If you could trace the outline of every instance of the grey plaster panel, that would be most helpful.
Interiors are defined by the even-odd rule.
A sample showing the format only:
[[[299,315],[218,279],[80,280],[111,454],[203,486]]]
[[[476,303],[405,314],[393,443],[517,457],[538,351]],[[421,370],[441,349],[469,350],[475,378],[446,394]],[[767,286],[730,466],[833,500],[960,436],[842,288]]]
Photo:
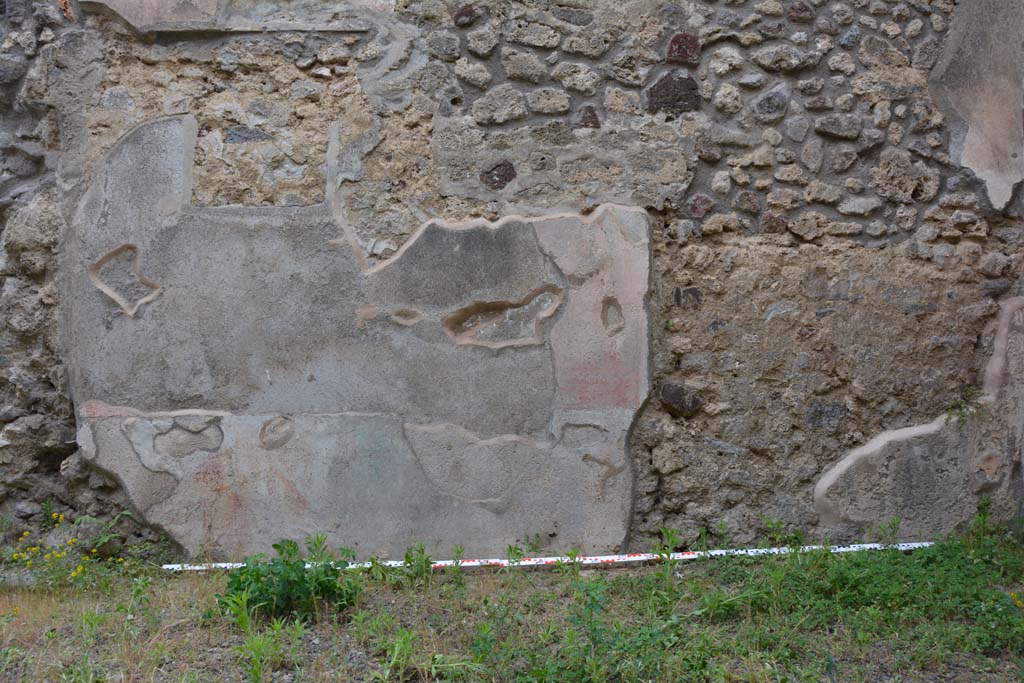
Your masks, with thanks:
[[[454,224],[427,223],[390,259],[369,269],[360,263],[325,205],[286,208],[192,207],[188,203],[195,124],[188,116],[153,121],[133,131],[114,148],[76,211],[63,259],[63,312],[72,389],[78,409],[84,457],[120,478],[140,515],[167,530],[190,551],[232,556],[266,549],[280,537],[327,531],[334,542],[390,555],[421,539],[440,551],[459,543],[474,553],[496,553],[525,533],[539,533],[563,546],[614,549],[624,541],[633,486],[625,436],[648,391],[648,220],[643,210],[607,205],[586,217],[570,214]],[[525,305],[543,292],[545,306]]]
[[[367,31],[372,25],[354,16],[359,13],[374,12],[394,12],[394,0],[350,0],[326,3],[319,0],[295,0],[285,3],[262,0],[188,0],[181,2],[162,0],[82,0],[81,5],[86,11],[111,13],[120,17],[140,33],[169,33],[199,31],[241,32],[258,31]]]

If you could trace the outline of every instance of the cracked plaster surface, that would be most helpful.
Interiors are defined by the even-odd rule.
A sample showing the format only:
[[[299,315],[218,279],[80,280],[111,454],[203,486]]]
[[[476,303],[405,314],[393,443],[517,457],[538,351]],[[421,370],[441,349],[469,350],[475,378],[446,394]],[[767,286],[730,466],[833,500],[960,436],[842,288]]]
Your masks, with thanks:
[[[327,531],[333,541],[373,554],[394,555],[421,538],[438,551],[459,543],[473,553],[497,553],[512,539],[534,532],[553,542],[610,550],[623,545],[629,521],[632,479],[625,436],[649,391],[647,298],[649,275],[649,221],[644,210],[604,204],[588,216],[570,214],[459,223],[428,222],[389,259],[366,269],[340,233],[328,204],[286,208],[193,207],[188,200],[196,125],[188,115],[150,121],[125,136],[108,156],[72,221],[65,259],[64,319],[75,341],[67,350],[85,458],[119,478],[138,511],[193,553],[237,556],[266,549],[275,538]],[[92,272],[112,253],[127,249],[163,292],[130,315]],[[456,322],[472,321],[461,339],[451,333],[453,310],[469,312]]]
[[[953,155],[962,165],[971,169],[985,184],[990,201],[995,209],[1003,209],[1010,202],[1015,188],[1024,178],[1024,43],[1020,40],[1024,27],[1024,4],[999,0],[972,0],[958,5],[943,57],[930,77],[930,85],[937,99],[958,124],[953,129]]]

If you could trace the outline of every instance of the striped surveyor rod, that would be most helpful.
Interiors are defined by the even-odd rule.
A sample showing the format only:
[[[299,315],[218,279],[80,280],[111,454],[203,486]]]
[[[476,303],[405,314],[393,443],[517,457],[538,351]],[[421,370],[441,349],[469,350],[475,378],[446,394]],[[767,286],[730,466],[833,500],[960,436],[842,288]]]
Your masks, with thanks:
[[[609,567],[662,562],[663,555],[655,553],[630,553],[626,554],[571,557],[567,556],[529,557],[515,560],[494,558],[486,559],[442,560],[432,562],[432,568],[437,569],[456,567],[467,569],[503,568],[507,567],[542,568],[575,563],[580,566],[593,567]],[[746,549],[721,549],[701,551],[674,552],[668,556],[670,560],[681,561],[734,556],[749,556],[784,555],[796,552],[803,553],[824,550],[837,554],[855,552],[892,549],[906,552],[933,546],[934,542],[908,542],[892,544],[880,544],[876,543],[828,546],[824,545],[814,545],[795,547],[754,548]],[[164,564],[163,569],[176,572],[222,570],[236,569],[245,566],[244,563],[205,563],[201,564]],[[347,564],[344,569],[363,569],[371,566],[369,562]],[[380,561],[381,566],[401,567],[406,564],[402,561]]]

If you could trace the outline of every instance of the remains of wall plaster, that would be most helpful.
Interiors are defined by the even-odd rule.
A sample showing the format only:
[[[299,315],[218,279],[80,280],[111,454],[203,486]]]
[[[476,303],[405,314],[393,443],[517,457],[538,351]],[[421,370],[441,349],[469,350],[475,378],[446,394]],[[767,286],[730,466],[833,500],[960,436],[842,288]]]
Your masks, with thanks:
[[[430,324],[444,343],[467,352],[514,353],[544,350],[574,362],[593,352],[575,339],[557,340],[578,298],[595,314],[596,350],[620,338],[634,312],[620,295],[574,283],[565,268],[592,283],[600,267],[588,239],[574,238],[560,282],[459,300],[440,283],[392,301],[371,283],[385,272],[429,273],[431,256],[406,250],[425,221],[450,226],[474,217],[573,215],[607,202],[647,209],[651,224],[653,389],[623,449],[635,478],[630,535],[635,544],[662,525],[680,528],[687,539],[724,522],[736,540],[749,540],[767,517],[832,538],[860,536],[895,514],[906,537],[943,533],[964,520],[984,494],[1004,519],[1020,509],[1020,449],[1013,388],[962,429],[936,419],[1005,356],[1006,387],[1015,387],[1015,332],[997,353],[1009,301],[1020,294],[1021,129],[1019,41],[973,33],[988,25],[1019,33],[1019,7],[1008,1],[905,0],[565,3],[535,1],[447,2],[269,3],[227,0],[168,10],[160,4],[94,0],[70,22],[46,4],[8,0],[0,83],[13,98],[2,115],[0,202],[7,210],[4,305],[31,310],[40,333],[4,328],[12,388],[56,372],[53,270],[39,265],[61,251],[82,277],[107,253],[136,244],[138,270],[130,260],[101,279],[125,304],[91,283],[83,290],[106,334],[134,335],[172,308],[173,255],[201,271],[239,245],[197,242],[181,221],[220,221],[230,233],[321,234],[334,255],[347,253],[370,286],[368,300],[312,294],[307,319],[321,318],[342,300],[361,335],[384,324],[413,333]],[[105,420],[211,406],[225,415],[263,415],[250,397],[262,364],[255,360],[244,382],[222,384],[218,352],[183,352],[140,366],[141,375],[88,378],[101,363],[68,338],[78,323],[63,325],[77,403],[104,395],[133,409],[114,409]],[[126,216],[72,219],[86,191],[118,158],[118,141],[164,117],[187,115],[197,122],[188,198],[178,197],[119,235]],[[59,380],[41,393],[2,388],[3,402],[21,415],[6,432],[22,435],[26,418],[70,432],[67,391]],[[327,281],[320,251],[291,249],[270,269],[286,288]],[[634,396],[638,387],[609,380],[599,364],[584,365],[559,391],[582,399]],[[9,235],[43,209],[46,197],[58,235],[27,249]],[[250,438],[287,450],[302,421],[288,414],[266,419]],[[160,424],[160,442],[207,453],[216,434]],[[182,304],[176,339],[187,348],[211,311]],[[453,467],[482,482],[488,474],[455,457],[424,469],[431,482]],[[624,461],[590,451],[581,462],[615,482]],[[318,341],[269,350],[293,364],[330,348]],[[462,453],[498,436],[460,422]],[[261,288],[255,280],[212,287],[214,299]],[[313,394],[277,384],[275,400],[303,405]],[[157,493],[175,490],[164,471],[151,484]],[[18,464],[39,458],[23,438]],[[124,315],[153,291],[135,272],[165,290]],[[58,461],[75,447],[67,443],[49,459]],[[223,450],[234,436],[220,423]],[[242,548],[236,533],[221,548]],[[508,274],[490,269],[492,284]],[[8,506],[26,495],[9,491]]]
[[[391,259],[366,272],[338,235],[327,204],[293,209],[200,208],[186,203],[196,123],[188,116],[162,119],[138,128],[115,146],[83,200],[63,255],[65,273],[79,273],[112,243],[125,243],[163,286],[163,296],[141,299],[123,316],[109,317],[110,287],[95,275],[115,250],[64,283],[64,326],[76,333],[68,349],[83,458],[118,476],[136,509],[193,553],[235,556],[263,550],[273,534],[327,532],[332,540],[371,554],[394,555],[421,538],[438,551],[457,540],[473,553],[496,552],[495,541],[536,529],[548,541],[610,549],[623,546],[629,518],[632,481],[626,453],[626,435],[648,391],[648,219],[642,210],[605,205],[586,218],[567,214],[455,225],[427,223]],[[625,302],[621,330],[609,336],[602,318],[602,301],[610,298]],[[564,426],[588,427],[596,437],[579,444],[563,442]],[[393,316],[372,315],[390,306],[418,312],[394,325]],[[510,314],[535,302],[532,321]],[[105,297],[78,294],[90,281]],[[494,316],[502,300],[508,315]]]

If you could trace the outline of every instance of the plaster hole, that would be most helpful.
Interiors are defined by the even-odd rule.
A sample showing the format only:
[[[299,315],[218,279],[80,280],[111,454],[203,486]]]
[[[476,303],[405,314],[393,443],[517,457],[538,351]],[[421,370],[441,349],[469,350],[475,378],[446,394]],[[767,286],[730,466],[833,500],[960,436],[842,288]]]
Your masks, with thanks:
[[[261,445],[264,450],[273,450],[282,446],[292,438],[294,430],[294,421],[290,418],[286,416],[279,416],[268,420],[263,423],[260,428],[258,437]]]
[[[413,309],[404,308],[395,311],[391,315],[391,320],[400,325],[410,327],[423,320],[424,316],[421,312]]]
[[[156,299],[162,291],[162,287],[156,282],[144,276],[140,269],[139,249],[134,244],[124,244],[109,252],[96,261],[88,270],[88,278],[98,289],[116,303],[128,317],[134,317],[141,306]]]
[[[622,310],[620,305],[616,298],[608,296],[604,298],[602,305],[601,320],[609,336],[612,336],[622,331],[624,327],[624,320]]]
[[[471,344],[493,347],[532,345],[543,342],[542,322],[554,314],[562,300],[560,289],[552,285],[545,285],[529,294],[520,301],[477,302],[456,311],[444,318],[444,327],[457,344]]]
[[[218,450],[223,440],[223,433],[220,427],[215,424],[210,425],[198,432],[191,431],[176,424],[172,429],[155,437],[154,442],[154,448],[160,454],[175,457],[185,457],[197,451],[214,452]]]

